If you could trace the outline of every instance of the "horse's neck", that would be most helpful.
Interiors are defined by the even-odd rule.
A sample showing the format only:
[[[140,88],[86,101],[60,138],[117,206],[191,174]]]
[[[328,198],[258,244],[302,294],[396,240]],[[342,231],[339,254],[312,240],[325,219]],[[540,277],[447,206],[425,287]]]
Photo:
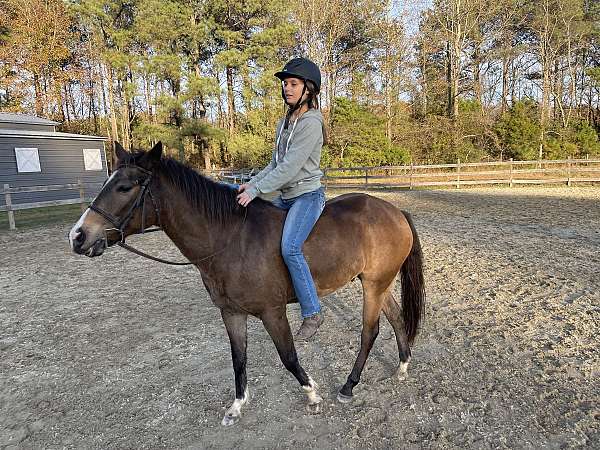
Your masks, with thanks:
[[[178,248],[184,256],[192,262],[201,260],[216,252],[230,241],[235,223],[228,226],[213,224],[205,217],[203,209],[191,204],[183,193],[178,188],[167,183],[162,183],[160,195],[160,219],[163,230]]]

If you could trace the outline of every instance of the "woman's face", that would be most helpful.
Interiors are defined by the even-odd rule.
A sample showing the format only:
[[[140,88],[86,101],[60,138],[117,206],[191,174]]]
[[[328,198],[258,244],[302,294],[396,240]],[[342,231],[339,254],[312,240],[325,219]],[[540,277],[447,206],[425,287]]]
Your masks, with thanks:
[[[292,77],[290,77],[283,80],[283,87],[285,98],[287,104],[292,105],[296,104],[302,95],[302,91],[304,87],[304,81],[300,79]],[[305,92],[303,99],[306,99],[308,92]]]

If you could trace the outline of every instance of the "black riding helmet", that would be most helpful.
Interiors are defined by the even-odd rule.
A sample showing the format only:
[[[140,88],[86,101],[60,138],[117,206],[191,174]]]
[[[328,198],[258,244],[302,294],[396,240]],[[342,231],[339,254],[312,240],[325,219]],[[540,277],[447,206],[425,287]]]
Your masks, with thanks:
[[[277,77],[283,81],[285,79],[289,77],[293,77],[301,79],[305,81],[307,80],[313,82],[318,93],[320,91],[321,83],[321,74],[317,65],[309,59],[300,57],[291,60],[287,63],[282,70],[274,74]]]
[[[317,65],[309,59],[300,57],[288,61],[282,70],[274,74],[278,78],[283,81],[287,78],[292,77],[302,79],[304,82],[304,86],[302,92],[301,97],[295,105],[289,105],[288,113],[286,116],[284,124],[284,128],[287,129],[289,124],[289,120],[292,112],[298,109],[303,103],[302,97],[307,89],[306,81],[311,81],[314,85],[316,90],[315,94],[319,93],[321,85],[321,74]],[[282,97],[286,102],[284,91],[282,86]]]

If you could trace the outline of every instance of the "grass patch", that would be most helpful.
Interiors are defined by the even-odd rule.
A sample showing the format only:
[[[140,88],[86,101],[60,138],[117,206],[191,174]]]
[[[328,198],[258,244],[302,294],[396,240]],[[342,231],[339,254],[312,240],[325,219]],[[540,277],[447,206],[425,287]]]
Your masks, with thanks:
[[[18,230],[33,228],[64,223],[75,223],[81,215],[81,208],[79,204],[65,205],[41,208],[28,209],[24,210],[18,210],[14,212],[15,218],[15,223]],[[8,217],[8,213],[4,211],[0,211],[0,233],[6,232],[10,232]]]

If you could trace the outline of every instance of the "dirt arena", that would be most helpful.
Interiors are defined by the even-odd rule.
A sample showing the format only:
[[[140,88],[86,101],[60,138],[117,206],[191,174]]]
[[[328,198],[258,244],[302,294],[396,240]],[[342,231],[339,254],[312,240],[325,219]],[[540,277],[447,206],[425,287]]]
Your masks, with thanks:
[[[257,319],[250,320],[248,376],[251,397],[238,424],[226,429],[219,422],[233,398],[233,377],[228,340],[217,309],[211,303],[195,269],[161,265],[113,248],[100,258],[90,259],[70,254],[66,237],[71,224],[0,234],[0,448],[414,448],[563,448],[600,446],[600,187],[530,188],[375,193],[412,213],[425,253],[428,302],[424,324],[414,346],[409,379],[401,383],[390,377],[397,364],[396,345],[389,324],[382,317],[381,330],[351,404],[342,406],[335,398],[355,359],[359,344],[361,300],[358,281],[323,299],[326,321],[314,340],[297,346],[301,362],[321,387],[325,410],[315,417],[304,413],[305,395],[278,359],[274,346]],[[152,253],[176,258],[179,254],[160,233],[131,240]],[[287,310],[294,330],[299,324],[299,311],[296,304]]]

